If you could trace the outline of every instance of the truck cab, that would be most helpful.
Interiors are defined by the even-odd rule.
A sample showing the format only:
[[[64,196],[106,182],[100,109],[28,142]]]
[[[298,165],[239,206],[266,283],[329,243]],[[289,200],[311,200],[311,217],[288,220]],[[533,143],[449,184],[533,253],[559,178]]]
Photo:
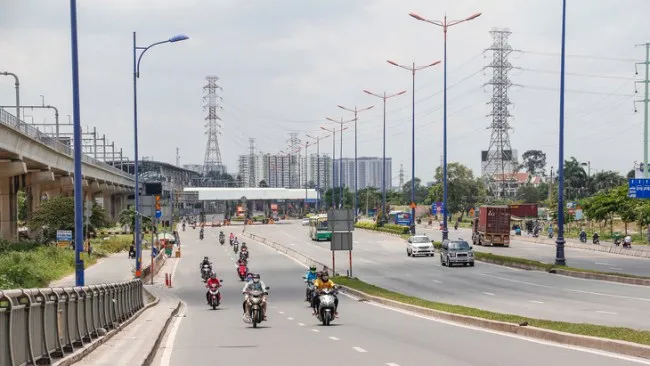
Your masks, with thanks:
[[[489,246],[496,245],[509,247],[510,241],[510,211],[508,206],[481,206],[479,209],[479,216],[473,220],[472,231],[472,240],[474,245],[484,245]]]

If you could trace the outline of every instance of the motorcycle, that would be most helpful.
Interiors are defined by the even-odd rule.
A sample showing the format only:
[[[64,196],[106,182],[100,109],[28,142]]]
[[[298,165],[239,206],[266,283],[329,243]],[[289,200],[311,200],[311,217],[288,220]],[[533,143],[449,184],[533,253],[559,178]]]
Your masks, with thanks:
[[[214,311],[220,304],[221,298],[220,290],[219,292],[219,288],[220,287],[215,284],[214,284],[210,286],[209,291],[210,301],[210,305]]]
[[[239,276],[241,281],[244,281],[246,278],[248,274],[248,270],[247,266],[239,266],[237,270]]]
[[[581,234],[580,237],[580,242],[585,243],[587,242],[587,238],[586,233],[585,234]]]
[[[317,313],[318,320],[322,322],[322,325],[329,326],[331,321],[335,319],[335,299],[334,295],[336,292],[336,288],[332,289],[322,289],[318,295],[319,297],[319,303]]]
[[[229,243],[232,247],[234,243],[234,239],[231,238],[229,241]]]
[[[249,293],[248,302],[249,308],[249,312],[248,317],[253,324],[253,328],[257,328],[257,324],[261,323],[264,319],[264,315],[262,309],[263,296],[268,294],[269,287],[266,287],[265,292],[254,290]]]
[[[220,244],[223,245],[224,245],[225,241],[225,238],[224,237],[220,237],[219,240]]]
[[[234,243],[233,248],[234,252],[237,253],[238,253],[239,245],[238,243]]]
[[[594,236],[592,240],[593,244],[600,244],[600,241],[599,236],[595,235]]]
[[[136,255],[136,252],[132,245],[131,247],[128,254],[130,260],[131,259],[135,259]]]
[[[313,295],[313,280],[306,280],[306,279],[303,275],[303,279],[305,279],[306,285],[305,301],[309,302],[311,303]]]
[[[186,227],[184,223],[182,226],[182,231],[185,231]]]
[[[240,255],[240,259],[241,258],[245,260],[248,260],[249,256],[249,254],[247,250],[247,249],[242,248]]]
[[[201,231],[199,236],[201,241],[202,240],[204,239],[204,235],[203,231]]]
[[[203,281],[206,282],[210,275],[211,271],[212,270],[210,265],[204,263],[201,269],[201,276]]]
[[[623,242],[623,248],[631,249],[631,243],[625,242]]]

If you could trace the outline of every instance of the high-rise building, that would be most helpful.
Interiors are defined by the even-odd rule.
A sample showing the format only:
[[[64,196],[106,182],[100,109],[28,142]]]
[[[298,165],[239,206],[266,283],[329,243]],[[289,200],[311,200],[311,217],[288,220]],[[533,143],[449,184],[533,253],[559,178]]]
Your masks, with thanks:
[[[332,177],[332,164],[331,157],[327,155],[323,155],[309,154],[307,161],[307,176],[308,186],[312,186],[315,188],[320,186],[321,189],[325,190],[331,187]]]
[[[357,171],[358,175],[357,186],[359,190],[369,187],[382,188],[382,157],[359,157],[357,160]],[[335,163],[334,178],[334,185],[339,186],[339,164],[342,164],[342,184],[354,190],[354,175],[355,165],[354,158],[344,158],[342,159],[336,159]],[[392,189],[392,159],[387,157],[386,160],[385,180],[386,190]]]

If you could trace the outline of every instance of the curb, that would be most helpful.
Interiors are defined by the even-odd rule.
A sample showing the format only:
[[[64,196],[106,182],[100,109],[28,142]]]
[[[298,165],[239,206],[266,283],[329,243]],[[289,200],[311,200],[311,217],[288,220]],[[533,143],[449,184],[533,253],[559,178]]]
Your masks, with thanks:
[[[395,308],[409,311],[435,318],[442,319],[466,325],[519,335],[531,338],[549,341],[561,344],[565,344],[594,349],[643,358],[650,359],[650,346],[641,345],[630,342],[588,336],[578,335],[509,323],[456,314],[430,309],[370,295],[346,286],[341,286],[347,294],[363,299]],[[308,265],[311,264],[327,266],[303,254],[260,236],[248,233],[242,234]]]
[[[160,300],[156,296],[154,301],[146,305],[141,309],[136,312],[133,316],[124,322],[119,324],[116,328],[110,331],[104,336],[95,340],[81,349],[53,363],[54,366],[70,366],[79,361],[96,349],[105,343],[127,326],[129,325],[143,313],[150,308],[159,304]],[[153,297],[153,295],[143,287],[143,289],[149,297]]]
[[[371,295],[345,286],[341,286],[347,294],[357,297],[361,299],[374,302],[391,307],[409,311],[423,315],[446,320],[461,324],[484,328],[496,331],[520,335],[526,337],[581,347],[601,350],[619,354],[648,359],[650,358],[650,346],[623,341],[574,334],[515,324],[490,320],[440,311],[403,303]]]
[[[608,245],[604,246],[600,245],[576,243],[571,241],[566,241],[565,247],[599,252],[603,252],[613,254],[630,257],[645,258],[650,258],[650,250],[628,249]],[[548,242],[544,239],[536,238],[538,239],[521,236],[523,237],[519,238],[527,242],[551,246],[555,246],[555,242]]]
[[[142,366],[149,366],[155,359],[159,347],[173,318],[175,318],[179,312],[184,302],[180,301],[179,302],[175,309],[171,313],[157,337],[152,348],[149,352],[145,360],[143,361]]]

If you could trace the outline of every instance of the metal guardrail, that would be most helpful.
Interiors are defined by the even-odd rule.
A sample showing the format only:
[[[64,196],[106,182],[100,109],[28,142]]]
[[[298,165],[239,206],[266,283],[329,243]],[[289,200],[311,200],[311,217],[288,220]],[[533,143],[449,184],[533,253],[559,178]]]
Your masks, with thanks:
[[[56,151],[72,158],[73,156],[73,148],[57,140],[48,134],[44,133],[23,121],[19,121],[16,117],[0,107],[0,123],[9,127],[31,138],[40,142]],[[84,154],[82,154],[82,162],[89,164],[94,165],[110,172],[128,179],[134,179],[134,176],[111,165]]]
[[[56,359],[71,353],[105,334],[133,316],[136,312],[144,307],[143,288],[140,279],[126,282],[79,287],[32,289],[23,289],[0,291],[0,366],[9,366],[50,364]]]

